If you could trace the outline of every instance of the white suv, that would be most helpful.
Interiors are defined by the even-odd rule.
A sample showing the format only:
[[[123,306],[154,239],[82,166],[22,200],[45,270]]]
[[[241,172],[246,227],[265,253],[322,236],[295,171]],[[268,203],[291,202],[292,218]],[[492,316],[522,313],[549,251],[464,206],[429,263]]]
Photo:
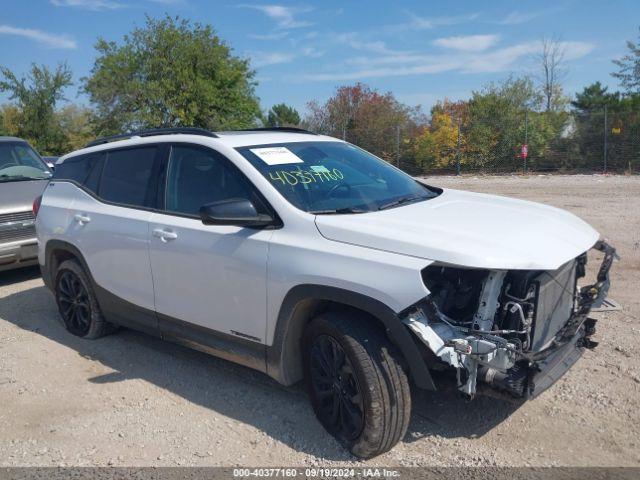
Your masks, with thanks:
[[[411,415],[410,380],[419,388],[436,389],[430,369],[448,370],[462,393],[469,397],[484,391],[516,398],[533,398],[564,374],[592,342],[595,320],[588,318],[590,308],[603,300],[608,287],[608,271],[615,254],[594,229],[570,213],[544,205],[494,196],[440,189],[423,184],[352,144],[297,129],[284,128],[212,133],[196,129],[161,129],[99,140],[57,161],[54,178],[43,193],[36,219],[40,263],[46,285],[54,292],[63,323],[72,334],[95,339],[122,325],[194,347],[259,370],[287,386],[304,379],[316,414],[323,426],[357,456],[370,457],[391,449],[404,435]],[[579,288],[576,281],[585,274],[586,251],[594,247],[606,254],[595,283]]]

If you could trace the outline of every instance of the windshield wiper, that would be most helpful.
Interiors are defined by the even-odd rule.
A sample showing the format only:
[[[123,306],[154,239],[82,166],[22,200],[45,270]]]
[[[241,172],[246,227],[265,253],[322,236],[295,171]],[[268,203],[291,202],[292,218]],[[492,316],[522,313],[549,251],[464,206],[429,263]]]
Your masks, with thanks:
[[[385,203],[378,207],[378,210],[383,210],[394,207],[409,203],[412,203],[417,201],[424,200],[431,197],[417,195],[409,196],[398,199]]]
[[[342,207],[344,208],[309,211],[309,213],[317,215],[342,214],[355,214],[366,213],[367,210],[351,207]]]
[[[0,175],[0,182],[26,181],[33,180],[45,180],[51,178],[49,177],[36,177],[17,175],[8,175],[4,174],[6,175]]]

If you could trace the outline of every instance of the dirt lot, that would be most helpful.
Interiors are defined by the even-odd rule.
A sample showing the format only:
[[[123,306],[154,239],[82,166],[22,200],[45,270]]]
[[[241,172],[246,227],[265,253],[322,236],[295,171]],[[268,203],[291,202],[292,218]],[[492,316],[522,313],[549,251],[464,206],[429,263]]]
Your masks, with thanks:
[[[317,423],[301,387],[284,388],[260,373],[128,330],[96,341],[85,341],[67,334],[58,321],[54,300],[34,269],[0,274],[0,466],[37,465],[97,466],[108,465],[212,465],[285,466],[362,464],[346,453]],[[517,408],[503,402],[484,398],[467,403],[450,390],[434,393],[415,391],[412,420],[406,437],[394,450],[367,463],[374,465],[615,465],[640,466],[640,363],[636,344],[640,330],[640,177],[568,176],[431,178],[434,185],[508,195],[547,203],[570,210],[590,222],[618,248],[622,261],[614,265],[611,296],[625,307],[623,312],[600,314],[597,350],[587,352],[568,374],[540,397]]]

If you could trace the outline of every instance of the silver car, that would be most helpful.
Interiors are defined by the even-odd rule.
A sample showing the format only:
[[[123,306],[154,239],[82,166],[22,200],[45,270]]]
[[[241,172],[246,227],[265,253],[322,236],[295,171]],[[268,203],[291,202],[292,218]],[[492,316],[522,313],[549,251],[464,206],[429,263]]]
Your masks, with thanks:
[[[35,200],[40,196],[52,174],[50,169],[43,161],[36,151],[24,140],[13,137],[0,137],[0,271],[37,264],[37,244],[33,209]]]

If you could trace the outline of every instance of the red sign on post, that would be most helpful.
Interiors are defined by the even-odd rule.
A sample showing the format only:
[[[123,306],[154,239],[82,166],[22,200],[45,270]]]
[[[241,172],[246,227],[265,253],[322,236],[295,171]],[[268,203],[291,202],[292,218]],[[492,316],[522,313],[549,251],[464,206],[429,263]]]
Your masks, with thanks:
[[[521,157],[523,158],[527,158],[528,156],[528,146],[527,144],[523,144],[521,148]]]

